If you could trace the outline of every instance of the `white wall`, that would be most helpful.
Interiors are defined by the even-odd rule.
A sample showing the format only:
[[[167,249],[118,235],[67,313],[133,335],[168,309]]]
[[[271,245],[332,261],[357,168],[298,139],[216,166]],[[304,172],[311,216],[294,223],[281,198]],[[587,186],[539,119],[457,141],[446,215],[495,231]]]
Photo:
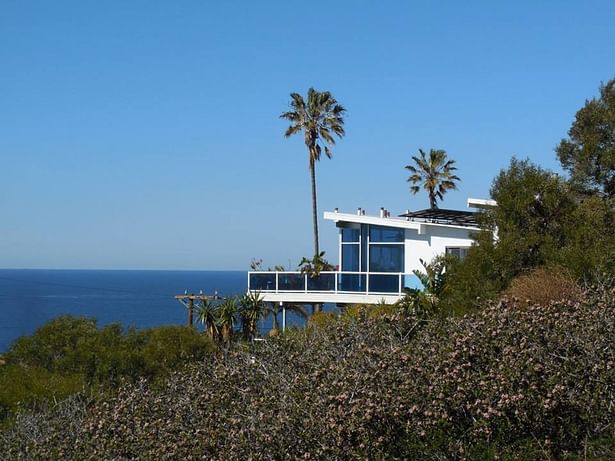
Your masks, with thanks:
[[[422,258],[427,264],[436,256],[445,253],[446,247],[470,247],[473,241],[470,235],[472,231],[462,228],[451,228],[436,226],[425,225],[425,234],[419,235],[418,230],[407,229],[405,235],[405,252],[404,256],[405,264],[405,272],[410,273],[414,270],[423,270],[423,265],[419,262]]]

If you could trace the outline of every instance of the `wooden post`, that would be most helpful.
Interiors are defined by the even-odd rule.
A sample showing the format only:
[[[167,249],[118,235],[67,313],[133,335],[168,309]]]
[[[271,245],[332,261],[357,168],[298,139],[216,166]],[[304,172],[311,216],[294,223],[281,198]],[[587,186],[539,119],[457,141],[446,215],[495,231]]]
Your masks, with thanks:
[[[194,298],[190,297],[192,298],[189,298],[188,311],[188,326],[191,327],[193,326],[193,312],[194,302]]]

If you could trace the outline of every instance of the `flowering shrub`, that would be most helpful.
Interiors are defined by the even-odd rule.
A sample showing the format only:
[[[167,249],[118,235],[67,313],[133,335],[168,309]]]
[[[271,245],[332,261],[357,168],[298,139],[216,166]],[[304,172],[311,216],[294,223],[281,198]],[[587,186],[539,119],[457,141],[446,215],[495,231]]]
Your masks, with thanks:
[[[400,313],[343,319],[271,339],[246,349],[229,351],[225,358],[210,356],[184,371],[173,373],[162,386],[152,386],[144,379],[88,406],[76,398],[40,414],[22,414],[13,429],[0,437],[0,451],[9,459],[389,459],[548,459],[581,456],[593,459],[613,459],[615,435],[615,293],[610,289],[586,294],[584,303],[562,302],[545,305],[516,304],[506,299],[466,318],[422,319]]]

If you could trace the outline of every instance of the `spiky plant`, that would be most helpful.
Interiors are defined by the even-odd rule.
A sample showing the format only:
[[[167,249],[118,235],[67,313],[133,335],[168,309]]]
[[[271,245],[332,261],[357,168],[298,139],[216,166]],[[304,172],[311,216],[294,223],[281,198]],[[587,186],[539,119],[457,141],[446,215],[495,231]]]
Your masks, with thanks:
[[[238,300],[234,297],[224,299],[217,309],[217,324],[220,330],[222,342],[226,345],[230,343],[237,319],[238,311]]]
[[[421,187],[427,191],[431,209],[438,209],[437,203],[439,199],[441,202],[445,193],[450,190],[455,190],[457,187],[456,183],[461,179],[453,173],[458,169],[454,166],[456,161],[448,159],[445,149],[430,149],[429,158],[422,149],[419,149],[419,156],[412,156],[414,164],[404,167],[412,173],[407,180],[412,184],[410,190],[412,194],[416,194],[420,191]]]
[[[314,254],[319,255],[318,221],[315,165],[320,159],[323,151],[328,158],[332,157],[330,146],[335,145],[334,135],[341,138],[345,135],[343,117],[346,110],[328,91],[320,92],[311,87],[307,93],[307,101],[298,93],[291,93],[290,110],[281,114],[280,117],[291,122],[285,133],[285,137],[289,137],[300,132],[304,132],[304,139],[308,152],[308,162],[311,181],[312,201],[312,212],[314,239]]]
[[[215,306],[208,299],[204,299],[197,305],[196,314],[197,321],[201,323],[208,337],[216,343],[219,339],[220,331],[217,322],[217,311]]]
[[[260,293],[255,293],[249,292],[240,299],[240,318],[242,325],[242,329],[245,339],[249,340],[255,338],[257,331],[257,323],[266,313],[266,306]]]

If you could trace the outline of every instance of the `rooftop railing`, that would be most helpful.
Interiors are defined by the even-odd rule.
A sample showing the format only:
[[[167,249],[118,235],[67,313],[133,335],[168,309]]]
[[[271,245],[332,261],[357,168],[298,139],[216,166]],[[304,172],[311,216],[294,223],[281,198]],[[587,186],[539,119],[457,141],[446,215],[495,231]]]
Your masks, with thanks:
[[[284,293],[288,292],[305,293],[347,293],[389,295],[403,295],[404,287],[417,285],[411,281],[417,276],[407,273],[334,271],[322,271],[318,276],[314,276],[296,271],[275,272],[271,271],[253,271],[248,273],[248,290],[266,293]]]

